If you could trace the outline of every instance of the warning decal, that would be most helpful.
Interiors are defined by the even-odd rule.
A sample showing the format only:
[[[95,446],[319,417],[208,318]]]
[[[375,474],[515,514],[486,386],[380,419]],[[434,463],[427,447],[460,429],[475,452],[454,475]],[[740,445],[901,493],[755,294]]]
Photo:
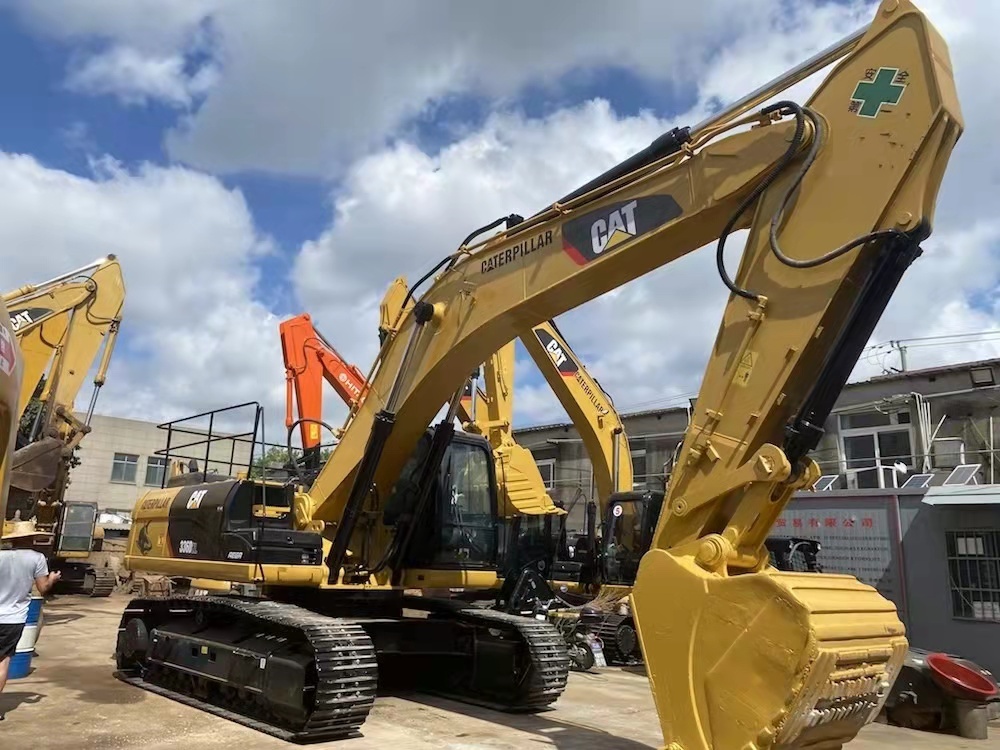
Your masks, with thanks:
[[[746,387],[748,383],[758,357],[758,353],[751,351],[746,351],[743,355],[737,368],[736,373],[733,379],[733,383],[741,387]]]

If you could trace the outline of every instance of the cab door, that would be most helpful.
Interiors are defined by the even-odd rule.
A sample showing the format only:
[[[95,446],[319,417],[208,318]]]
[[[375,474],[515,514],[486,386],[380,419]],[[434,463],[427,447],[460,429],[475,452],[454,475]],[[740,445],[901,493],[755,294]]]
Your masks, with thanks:
[[[98,504],[94,502],[69,502],[64,505],[60,522],[56,553],[58,557],[87,557],[91,552],[98,514]]]

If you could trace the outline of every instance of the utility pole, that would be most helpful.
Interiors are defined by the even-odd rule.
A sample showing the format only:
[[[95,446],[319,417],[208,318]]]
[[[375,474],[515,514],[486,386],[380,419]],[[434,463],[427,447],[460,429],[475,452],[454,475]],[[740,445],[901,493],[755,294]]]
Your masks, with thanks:
[[[903,372],[907,371],[907,361],[906,346],[902,345],[900,340],[889,341],[890,346],[894,348],[899,352],[900,364],[900,372]]]

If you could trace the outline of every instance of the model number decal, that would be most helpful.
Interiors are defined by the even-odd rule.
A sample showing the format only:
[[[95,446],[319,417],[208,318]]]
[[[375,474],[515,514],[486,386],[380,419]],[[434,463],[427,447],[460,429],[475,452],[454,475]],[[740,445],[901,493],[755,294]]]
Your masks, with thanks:
[[[180,554],[187,554],[196,555],[198,551],[196,542],[192,540],[182,540],[179,542],[178,549]]]

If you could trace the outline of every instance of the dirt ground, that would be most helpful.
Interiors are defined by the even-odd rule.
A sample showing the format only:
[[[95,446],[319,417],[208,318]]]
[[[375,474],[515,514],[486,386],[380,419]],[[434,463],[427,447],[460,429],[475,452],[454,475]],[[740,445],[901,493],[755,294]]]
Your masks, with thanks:
[[[120,597],[93,600],[80,597],[64,597],[46,604],[44,624],[30,676],[10,682],[0,698],[0,709],[9,712],[0,729],[2,747],[37,747],[49,750],[110,750],[138,747],[148,750],[286,748],[294,746],[206,713],[126,685],[113,678],[113,649],[118,619],[127,599]],[[554,748],[558,750],[635,750],[662,747],[662,741],[646,678],[642,674],[614,668],[591,674],[571,674],[569,686],[553,710],[534,716],[507,715],[435,698],[379,697],[360,738],[309,746],[342,750],[372,750],[392,747],[419,750],[481,750],[503,748]],[[872,750],[890,748],[950,750],[1000,750],[1000,727],[991,728],[990,740],[977,741],[917,732],[876,724],[867,728],[850,746],[851,750]]]

